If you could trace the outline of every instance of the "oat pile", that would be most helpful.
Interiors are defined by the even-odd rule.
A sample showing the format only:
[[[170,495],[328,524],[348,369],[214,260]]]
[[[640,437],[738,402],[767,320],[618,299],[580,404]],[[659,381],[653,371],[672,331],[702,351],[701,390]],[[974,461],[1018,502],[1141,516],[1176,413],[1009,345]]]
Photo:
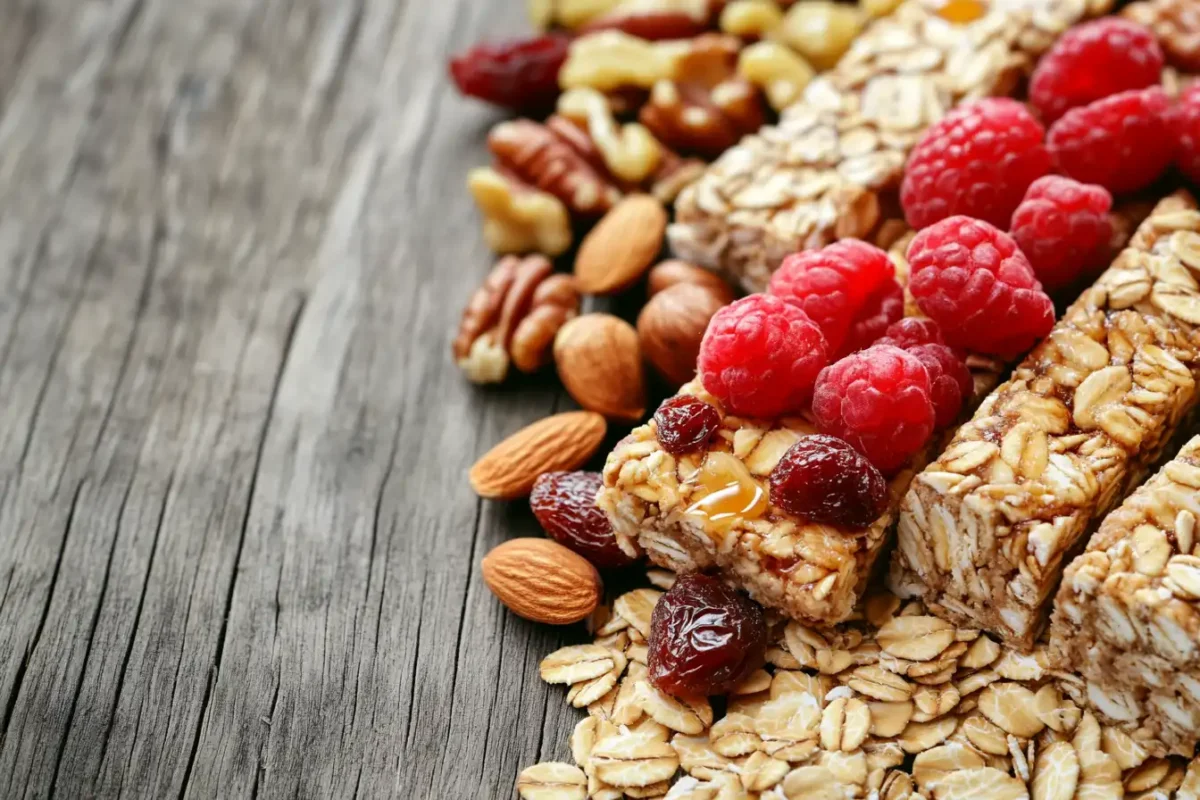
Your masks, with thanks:
[[[1200,759],[1156,758],[1118,728],[1104,725],[1077,704],[1080,679],[1051,669],[1044,643],[1027,655],[1006,648],[978,630],[962,628],[928,614],[920,601],[903,602],[888,592],[867,597],[849,622],[824,631],[777,619],[766,667],[752,674],[726,700],[723,714],[704,698],[682,700],[660,693],[645,678],[651,611],[661,592],[647,587],[624,594],[596,612],[594,643],[563,648],[543,659],[540,673],[545,681],[568,686],[567,700],[589,714],[577,724],[570,743],[574,764],[542,763],[522,771],[517,787],[525,800],[618,800],[622,797],[680,800],[920,800],[1009,800],[1194,799],[1200,797]],[[664,590],[673,580],[672,572],[651,569],[649,579]]]

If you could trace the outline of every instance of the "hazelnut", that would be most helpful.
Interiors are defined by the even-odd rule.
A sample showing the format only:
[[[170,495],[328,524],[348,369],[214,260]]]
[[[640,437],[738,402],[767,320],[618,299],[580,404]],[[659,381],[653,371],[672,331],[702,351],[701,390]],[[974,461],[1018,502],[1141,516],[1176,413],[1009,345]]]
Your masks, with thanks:
[[[710,271],[681,260],[670,259],[661,262],[650,270],[648,278],[648,294],[652,297],[671,286],[682,283],[693,284],[708,288],[720,299],[723,305],[731,303],[734,298],[733,290],[721,277]]]
[[[584,408],[618,421],[635,422],[643,416],[646,402],[642,362],[637,333],[629,323],[610,314],[590,313],[571,319],[559,330],[554,342],[553,353],[559,376],[568,393]]]
[[[654,294],[638,316],[637,329],[642,352],[647,360],[664,378],[677,387],[692,379],[695,373],[701,341],[713,315],[729,301],[729,294],[724,295],[708,286],[691,283],[676,283]]]

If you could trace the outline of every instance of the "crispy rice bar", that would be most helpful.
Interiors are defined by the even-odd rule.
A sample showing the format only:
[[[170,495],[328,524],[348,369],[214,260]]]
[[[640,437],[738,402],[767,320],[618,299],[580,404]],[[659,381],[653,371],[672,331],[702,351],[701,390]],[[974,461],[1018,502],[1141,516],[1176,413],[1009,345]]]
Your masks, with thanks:
[[[1181,192],[1161,202],[1107,272],[1066,313],[1048,337],[982,405],[971,422],[961,428],[946,451],[915,480],[904,500],[890,582],[893,590],[905,596],[922,596],[933,611],[957,622],[992,631],[1015,647],[1030,648],[1045,619],[1047,600],[1076,544],[1152,467],[1198,399],[1195,388],[1200,365],[1200,293],[1195,276],[1200,270],[1200,216],[1191,197]]]
[[[992,0],[985,16],[966,24],[951,23],[936,13],[943,3],[909,0],[892,16],[872,22],[834,69],[810,83],[802,100],[787,110],[777,126],[764,128],[725,153],[676,200],[676,221],[667,232],[675,256],[718,270],[749,291],[761,291],[784,256],[799,249],[820,247],[840,237],[868,238],[881,219],[894,216],[895,196],[907,154],[923,131],[956,104],[986,96],[1012,94],[1039,54],[1075,21],[1108,11],[1113,0]]]
[[[1200,506],[1200,437],[1195,437],[1163,469],[1107,517],[1082,554],[1069,564],[1056,600],[1051,632],[1051,651],[1058,666],[1080,674],[1087,681],[1087,701],[1106,722],[1124,729],[1156,755],[1191,755],[1200,741],[1200,551],[1196,529]]]

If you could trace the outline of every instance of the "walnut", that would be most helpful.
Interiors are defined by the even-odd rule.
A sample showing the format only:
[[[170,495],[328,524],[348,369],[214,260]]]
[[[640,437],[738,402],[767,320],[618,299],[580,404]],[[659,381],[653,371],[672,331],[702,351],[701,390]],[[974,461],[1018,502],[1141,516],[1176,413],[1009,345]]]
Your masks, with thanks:
[[[620,125],[616,120],[606,97],[596,89],[576,88],[561,94],[557,107],[559,115],[570,120],[586,131],[592,143],[601,154],[608,171],[619,180],[630,183],[640,183],[648,178],[658,165],[661,155],[661,147],[652,134],[642,125],[635,123]]]
[[[720,30],[724,33],[746,39],[762,39],[774,33],[783,23],[784,15],[780,8],[774,3],[761,0],[734,0],[726,5],[722,11],[719,20]]]
[[[489,134],[488,146],[499,164],[514,173],[520,180],[556,197],[573,213],[585,216],[598,216],[608,210],[622,195],[620,189],[607,179],[602,156],[584,131],[566,120],[556,121],[552,119],[546,125],[523,119],[498,124]]]
[[[1128,18],[1152,30],[1157,37],[1166,55],[1169,64],[1185,72],[1200,72],[1200,5],[1194,0],[1144,0],[1127,6],[1122,13]]]
[[[678,58],[674,78],[656,81],[647,104],[639,113],[639,120],[667,145],[682,152],[689,152],[710,158],[715,157],[738,142],[743,135],[756,131],[764,123],[764,111],[758,89],[736,73],[740,40],[719,34],[707,34],[689,42],[687,52]]]
[[[700,35],[711,27],[715,14],[714,4],[708,0],[624,0],[613,9],[593,19],[585,26],[584,31],[589,32],[608,29],[617,30],[639,38],[654,41],[688,39]]]
[[[471,381],[478,383],[499,383],[508,375],[510,363],[522,372],[531,373],[548,363],[555,335],[565,322],[578,315],[579,298],[571,275],[553,274],[553,266],[544,256],[535,255],[522,258],[507,256],[499,261],[466,306],[453,347],[454,360]]]
[[[620,5],[623,0],[527,0],[528,13],[535,26],[543,29],[559,26],[575,30]]]
[[[738,74],[762,90],[771,106],[777,111],[781,111],[797,101],[815,74],[811,66],[793,51],[778,42],[764,41],[747,46],[740,54],[738,64]]]
[[[517,253],[538,252],[553,256],[559,255],[570,247],[572,240],[570,217],[565,206],[554,196],[524,184],[512,174],[486,168],[472,170],[468,178],[468,187],[485,218],[483,233],[489,247],[499,253]]]
[[[658,81],[671,78],[676,73],[676,61],[689,50],[687,41],[651,42],[625,33],[619,30],[604,30],[579,37],[572,42],[567,59],[559,73],[559,85],[565,90],[584,87],[606,92],[631,87],[652,88]]]

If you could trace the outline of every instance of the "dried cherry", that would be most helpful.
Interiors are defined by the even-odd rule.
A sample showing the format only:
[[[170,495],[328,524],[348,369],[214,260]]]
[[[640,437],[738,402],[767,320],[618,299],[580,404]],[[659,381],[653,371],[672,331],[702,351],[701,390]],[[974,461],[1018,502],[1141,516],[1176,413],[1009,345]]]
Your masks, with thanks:
[[[595,500],[603,484],[600,474],[595,472],[547,472],[537,478],[530,496],[530,504],[535,516],[545,531],[551,538],[579,554],[598,567],[605,568],[626,566],[635,560],[620,549],[611,524],[603,511],[596,506]]]
[[[815,522],[857,528],[867,527],[883,513],[887,499],[887,481],[868,459],[841,438],[823,434],[813,434],[800,439],[784,455],[770,475],[770,498],[772,503],[788,512]]]
[[[478,44],[467,51],[451,59],[448,69],[461,94],[517,111],[543,110],[551,107],[559,94],[558,73],[568,54],[569,39],[563,35],[551,34],[530,39]]]
[[[693,450],[706,444],[720,425],[720,415],[715,407],[693,396],[685,395],[676,395],[664,401],[654,415],[657,439],[664,450],[673,455],[679,455]]]
[[[765,616],[760,606],[712,576],[694,573],[679,576],[673,586],[656,604],[652,614],[648,666],[650,681],[662,691],[674,695],[711,695],[727,692],[763,663],[768,634]]]

